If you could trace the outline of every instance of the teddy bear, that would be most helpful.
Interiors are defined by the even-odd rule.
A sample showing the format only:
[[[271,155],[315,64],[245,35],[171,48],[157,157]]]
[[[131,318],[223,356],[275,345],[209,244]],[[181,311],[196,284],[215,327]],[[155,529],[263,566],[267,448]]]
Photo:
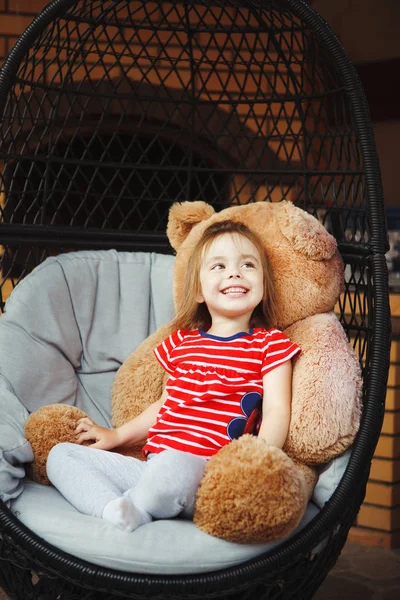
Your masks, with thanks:
[[[343,453],[352,444],[360,423],[362,380],[359,362],[334,311],[335,305],[343,288],[344,268],[335,240],[315,217],[286,200],[275,203],[263,202],[228,207],[218,212],[203,201],[176,203],[170,209],[166,235],[176,253],[174,268],[174,304],[179,302],[188,260],[204,229],[213,223],[227,219],[243,222],[260,236],[271,265],[278,302],[277,326],[301,347],[301,351],[293,360],[291,422],[283,450],[267,445],[250,433],[245,433],[222,448],[208,463],[197,494],[194,521],[205,532],[232,542],[246,543],[265,542],[283,538],[295,529],[304,513],[317,480],[318,467]],[[138,415],[151,403],[159,399],[168,376],[154,356],[153,349],[171,333],[171,325],[167,323],[141,343],[126,359],[117,372],[111,396],[113,426],[117,427]],[[38,482],[48,483],[45,468],[48,452],[56,442],[75,441],[74,431],[78,420],[85,414],[73,406],[53,405],[43,407],[28,418],[24,433],[31,444],[35,457],[30,469],[30,476]],[[141,458],[141,447],[123,447],[116,451]]]

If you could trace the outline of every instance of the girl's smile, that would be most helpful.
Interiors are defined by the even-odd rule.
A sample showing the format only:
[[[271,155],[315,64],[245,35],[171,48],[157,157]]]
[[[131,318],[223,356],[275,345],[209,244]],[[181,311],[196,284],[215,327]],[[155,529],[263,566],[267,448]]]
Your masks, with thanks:
[[[228,294],[231,296],[239,295],[239,296],[244,294],[248,292],[247,288],[245,288],[236,286],[234,287],[229,287],[223,290],[222,289],[222,293],[226,295]]]

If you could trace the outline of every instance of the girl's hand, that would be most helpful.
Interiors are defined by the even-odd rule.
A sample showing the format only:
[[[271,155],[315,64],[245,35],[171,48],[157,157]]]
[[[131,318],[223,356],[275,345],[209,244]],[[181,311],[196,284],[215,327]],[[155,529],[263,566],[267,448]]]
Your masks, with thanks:
[[[77,435],[77,443],[81,443],[85,441],[93,440],[95,441],[89,447],[107,450],[115,448],[119,443],[117,430],[113,429],[110,429],[96,425],[90,418],[86,417],[79,419],[75,432]]]

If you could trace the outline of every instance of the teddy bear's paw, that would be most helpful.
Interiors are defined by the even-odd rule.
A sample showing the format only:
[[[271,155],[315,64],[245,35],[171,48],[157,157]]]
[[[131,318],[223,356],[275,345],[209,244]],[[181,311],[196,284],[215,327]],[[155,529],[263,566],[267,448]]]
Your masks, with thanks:
[[[25,425],[25,437],[31,444],[34,455],[34,461],[27,468],[27,473],[30,478],[41,484],[50,485],[46,472],[46,463],[48,454],[53,446],[62,442],[72,442],[76,443],[76,438],[75,429],[80,418],[87,416],[83,411],[76,407],[62,404],[56,404],[42,407],[30,415]]]
[[[221,449],[208,463],[197,497],[194,521],[199,528],[210,534],[232,542],[249,543],[270,541],[282,538],[289,534],[298,524],[305,511],[310,492],[309,487],[302,472],[282,450],[266,444],[254,436],[245,435]]]

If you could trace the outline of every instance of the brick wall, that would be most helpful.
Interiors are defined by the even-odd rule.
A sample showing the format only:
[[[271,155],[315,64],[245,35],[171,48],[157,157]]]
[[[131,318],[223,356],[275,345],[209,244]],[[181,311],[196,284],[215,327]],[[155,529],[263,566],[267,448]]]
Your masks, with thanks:
[[[31,22],[38,12],[47,4],[47,0],[0,0],[0,65],[3,60],[19,36]]]
[[[382,430],[373,459],[365,499],[357,518],[356,525],[352,529],[350,535],[351,539],[370,545],[374,545],[389,548],[400,548],[400,295],[392,294],[390,300],[392,316],[393,334],[393,339],[391,351],[386,406]]]

